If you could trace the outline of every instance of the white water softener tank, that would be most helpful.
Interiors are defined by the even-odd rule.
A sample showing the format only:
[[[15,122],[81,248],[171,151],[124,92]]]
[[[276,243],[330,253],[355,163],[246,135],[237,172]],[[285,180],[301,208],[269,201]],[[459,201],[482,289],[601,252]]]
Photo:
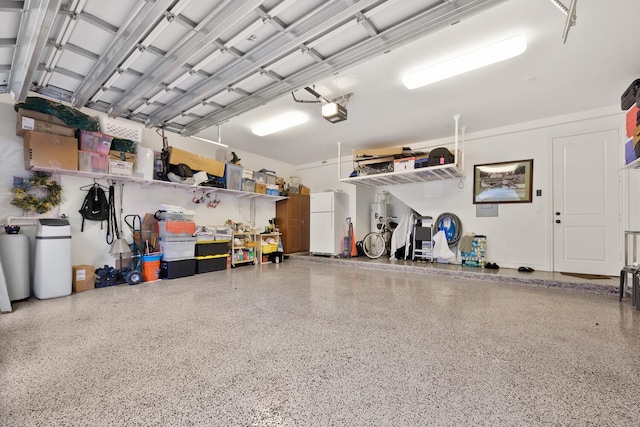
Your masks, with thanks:
[[[36,234],[35,262],[33,283],[35,296],[40,299],[46,299],[71,295],[72,285],[71,244],[71,235],[69,222],[65,219],[38,219]]]
[[[14,301],[29,298],[31,294],[30,278],[29,271],[29,239],[27,235],[23,234],[0,234],[0,260],[4,271],[8,293],[10,301]]]

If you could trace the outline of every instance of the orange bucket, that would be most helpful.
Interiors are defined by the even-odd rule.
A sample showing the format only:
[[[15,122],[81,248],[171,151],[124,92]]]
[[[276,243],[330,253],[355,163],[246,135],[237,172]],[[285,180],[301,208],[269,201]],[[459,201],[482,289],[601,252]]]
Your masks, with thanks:
[[[162,254],[151,254],[142,256],[142,265],[143,269],[142,274],[144,282],[154,281],[160,279],[160,261]]]

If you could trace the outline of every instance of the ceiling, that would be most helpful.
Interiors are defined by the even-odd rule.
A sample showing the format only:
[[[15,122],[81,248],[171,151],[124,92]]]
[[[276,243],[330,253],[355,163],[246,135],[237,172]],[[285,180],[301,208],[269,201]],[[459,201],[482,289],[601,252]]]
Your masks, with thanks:
[[[353,149],[414,143],[453,135],[453,115],[461,114],[460,124],[472,132],[559,115],[616,105],[628,84],[640,75],[640,57],[634,54],[636,17],[640,15],[640,4],[637,0],[577,1],[575,26],[571,27],[565,45],[562,38],[566,17],[552,0],[117,0],[108,2],[97,0],[0,0],[0,91],[10,92],[15,99],[23,100],[30,91],[131,120],[189,136],[195,135],[221,141],[234,149],[255,153],[296,165],[336,158],[339,140],[345,153]],[[528,39],[527,51],[516,58],[414,90],[408,90],[401,84],[401,75],[522,32]],[[300,126],[262,137],[251,134],[251,126],[289,111],[303,111],[310,119]],[[335,124],[323,119],[317,98],[302,88],[309,85],[324,98],[345,100],[349,119]]]

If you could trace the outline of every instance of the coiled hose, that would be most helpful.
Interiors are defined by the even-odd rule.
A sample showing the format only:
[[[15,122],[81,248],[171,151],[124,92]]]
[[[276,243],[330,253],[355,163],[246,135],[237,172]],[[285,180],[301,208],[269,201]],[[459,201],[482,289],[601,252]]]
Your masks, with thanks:
[[[462,227],[460,219],[454,214],[446,212],[438,216],[435,223],[436,229],[438,231],[443,230],[446,236],[449,247],[457,245],[458,241],[459,241],[462,234]]]

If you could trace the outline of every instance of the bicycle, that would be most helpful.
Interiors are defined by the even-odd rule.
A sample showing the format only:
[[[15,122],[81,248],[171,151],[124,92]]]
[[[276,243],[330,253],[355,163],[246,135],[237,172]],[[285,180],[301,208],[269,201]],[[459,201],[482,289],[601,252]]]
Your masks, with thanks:
[[[376,259],[381,257],[385,253],[390,253],[390,245],[393,228],[389,222],[391,220],[397,218],[389,216],[385,218],[379,218],[376,226],[378,230],[367,234],[362,241],[362,248],[365,255],[371,259]]]

